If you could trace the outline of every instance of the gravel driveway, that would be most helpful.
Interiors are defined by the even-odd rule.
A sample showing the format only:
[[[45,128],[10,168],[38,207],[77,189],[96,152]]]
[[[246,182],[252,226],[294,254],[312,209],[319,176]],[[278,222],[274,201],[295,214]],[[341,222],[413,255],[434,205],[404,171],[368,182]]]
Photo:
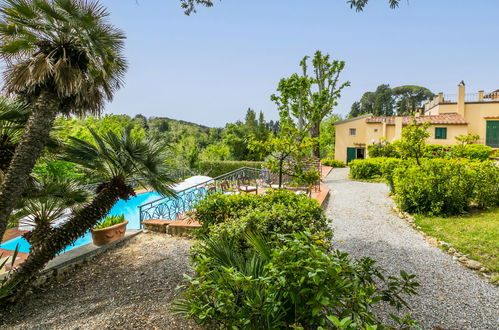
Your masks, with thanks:
[[[388,197],[389,189],[385,184],[353,181],[348,178],[349,168],[333,170],[324,181],[332,191],[327,208],[328,216],[332,218],[338,248],[350,253],[353,257],[370,256],[391,274],[398,274],[400,268],[417,275],[417,281],[422,285],[418,290],[419,295],[408,298],[412,314],[424,329],[499,329],[499,289],[490,284],[473,272],[462,266],[450,256],[430,244],[404,221],[390,212],[394,202]]]
[[[192,321],[186,321],[179,315],[175,315],[172,310],[172,304],[179,292],[176,288],[181,282],[183,278],[182,274],[191,272],[188,260],[188,252],[192,241],[161,234],[149,232],[140,234],[118,247],[104,253],[96,258],[93,262],[62,276],[60,280],[54,280],[45,286],[37,289],[16,306],[12,311],[0,311],[0,329],[199,329]]]

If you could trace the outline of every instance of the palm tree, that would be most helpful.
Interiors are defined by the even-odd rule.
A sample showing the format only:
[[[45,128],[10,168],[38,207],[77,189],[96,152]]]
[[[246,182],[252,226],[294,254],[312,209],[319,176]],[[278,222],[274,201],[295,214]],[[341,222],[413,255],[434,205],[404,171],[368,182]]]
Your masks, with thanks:
[[[67,221],[58,227],[50,229],[36,246],[30,250],[29,256],[4,286],[10,290],[9,297],[18,297],[23,294],[46,264],[67,246],[83,235],[101,219],[105,217],[116,202],[120,199],[126,199],[135,195],[134,186],[151,187],[158,192],[166,196],[176,196],[170,185],[174,182],[167,176],[168,168],[165,164],[165,145],[156,139],[132,136],[130,126],[118,134],[111,132],[101,136],[91,131],[95,143],[90,143],[73,137],[70,144],[65,150],[63,159],[72,161],[80,166],[91,175],[102,180],[95,190],[95,195],[91,201],[75,208]]]
[[[25,124],[28,118],[29,112],[29,108],[24,103],[15,101],[4,97],[0,97],[0,182],[2,181],[5,173],[8,169],[15,152],[15,150],[21,139]]]
[[[78,181],[50,175],[37,180],[33,180],[33,183],[29,186],[19,204],[18,211],[12,214],[11,218],[23,226],[29,226],[33,229],[23,236],[31,243],[31,250],[37,249],[38,247],[53,230],[71,214],[71,208],[76,207],[89,200],[90,194]]]
[[[122,85],[122,78],[126,69],[126,63],[122,55],[122,51],[125,37],[123,33],[107,23],[108,11],[95,1],[77,0],[3,0],[0,9],[0,56],[6,61],[7,65],[4,75],[4,88],[5,92],[19,96],[29,104],[31,111],[22,139],[17,147],[9,168],[0,187],[0,238],[4,233],[9,216],[21,197],[27,179],[48,140],[50,132],[57,114],[72,115],[82,115],[88,113],[100,113],[105,101],[112,99],[114,91]]]

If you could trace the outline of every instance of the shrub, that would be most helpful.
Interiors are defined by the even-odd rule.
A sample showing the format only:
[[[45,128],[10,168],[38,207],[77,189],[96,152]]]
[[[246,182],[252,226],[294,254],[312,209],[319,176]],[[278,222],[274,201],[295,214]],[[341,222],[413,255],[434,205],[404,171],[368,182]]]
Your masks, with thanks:
[[[119,216],[108,216],[103,220],[100,222],[95,226],[94,225],[94,229],[102,229],[106,228],[125,222],[124,214]]]
[[[276,241],[269,241],[266,236],[250,234],[245,236],[248,244],[252,248],[247,251],[236,250],[225,240],[207,239],[204,243],[204,252],[195,256],[195,277],[186,277],[189,285],[183,295],[183,299],[177,304],[177,310],[183,313],[209,328],[251,329],[302,328],[334,328],[339,322],[354,323],[361,328],[380,323],[371,310],[372,305],[385,301],[398,309],[406,304],[400,297],[400,293],[413,294],[418,284],[413,282],[414,276],[401,272],[401,278],[391,277],[385,278],[372,259],[366,258],[351,260],[347,254],[337,251],[330,253],[320,238],[309,233],[297,233],[290,235],[279,235]]]
[[[376,143],[368,146],[367,148],[369,157],[373,158],[376,157],[390,157],[399,158],[400,156],[396,149],[396,145],[395,145],[391,143],[386,140],[382,140],[380,143]]]
[[[395,192],[394,182],[393,178],[395,169],[396,169],[400,167],[404,168],[408,166],[412,163],[409,161],[404,161],[398,158],[383,158],[381,161],[381,174],[382,176],[386,181],[392,193]]]
[[[215,177],[219,176],[226,173],[236,170],[242,167],[262,168],[263,162],[249,161],[200,161],[198,167],[198,171],[204,175]]]
[[[472,199],[473,185],[473,176],[467,161],[434,159],[432,160],[422,160],[421,166],[411,165],[406,168],[400,167],[395,169],[393,178],[396,195],[396,200],[400,208],[405,211],[412,213],[439,214],[457,214],[461,213],[468,208]]]
[[[473,185],[473,191],[472,200],[475,205],[481,208],[499,206],[499,168],[493,161],[489,161],[485,162],[477,162],[469,164],[472,173]]]
[[[473,160],[477,160],[482,161],[488,160],[491,155],[493,150],[490,146],[475,144],[469,144],[471,145],[459,146],[455,146],[454,145],[453,150],[458,150],[462,148],[463,157]]]
[[[451,148],[451,146],[447,146],[434,144],[426,144],[424,148],[424,153],[423,157],[428,158],[449,158],[451,154],[450,152]]]
[[[233,195],[213,194],[198,202],[196,206],[195,216],[202,226],[200,233],[204,235],[208,234],[233,241],[241,241],[244,233],[249,230],[261,233],[289,233],[307,230],[315,232],[324,232],[329,239],[333,235],[323,210],[316,201],[304,195],[298,195],[285,190],[270,190],[266,195],[255,195],[249,194]]]
[[[342,168],[346,167],[346,164],[340,160],[332,159],[328,158],[330,159],[322,159],[321,161],[322,165],[326,166],[330,166],[336,168]]]
[[[358,180],[365,180],[372,179],[378,177],[382,175],[381,168],[381,162],[380,158],[369,158],[367,159],[358,159],[354,160],[349,163],[350,170],[350,174],[351,178]]]

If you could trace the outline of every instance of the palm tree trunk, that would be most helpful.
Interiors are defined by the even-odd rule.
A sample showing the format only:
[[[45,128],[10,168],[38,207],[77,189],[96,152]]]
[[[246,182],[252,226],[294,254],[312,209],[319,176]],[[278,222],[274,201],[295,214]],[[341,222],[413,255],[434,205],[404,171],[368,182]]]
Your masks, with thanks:
[[[25,188],[25,185],[34,166],[49,138],[50,132],[57,114],[59,103],[57,96],[52,93],[44,92],[38,98],[32,107],[32,112],[28,120],[22,140],[17,147],[14,155],[0,188],[0,238],[2,237],[6,229],[10,215],[17,204]]]
[[[26,261],[22,263],[19,269],[14,272],[5,285],[7,286],[11,285],[15,287],[8,297],[1,299],[5,302],[8,299],[18,300],[29,288],[48,262],[70,244],[83,235],[101,219],[105,217],[113,206],[120,198],[127,199],[134,194],[133,188],[125,183],[124,178],[116,178],[106,184],[104,188],[100,190],[93,200],[80,209],[76,210],[65,224],[54,230],[48,237],[35,239],[39,242],[36,246],[36,249],[32,249]]]

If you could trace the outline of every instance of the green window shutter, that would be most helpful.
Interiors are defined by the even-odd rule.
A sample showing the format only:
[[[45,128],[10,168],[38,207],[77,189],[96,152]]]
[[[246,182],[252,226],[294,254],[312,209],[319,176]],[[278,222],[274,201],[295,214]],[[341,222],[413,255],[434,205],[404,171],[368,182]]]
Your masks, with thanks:
[[[436,127],[435,130],[435,139],[446,139],[447,137],[447,128],[445,127]]]

